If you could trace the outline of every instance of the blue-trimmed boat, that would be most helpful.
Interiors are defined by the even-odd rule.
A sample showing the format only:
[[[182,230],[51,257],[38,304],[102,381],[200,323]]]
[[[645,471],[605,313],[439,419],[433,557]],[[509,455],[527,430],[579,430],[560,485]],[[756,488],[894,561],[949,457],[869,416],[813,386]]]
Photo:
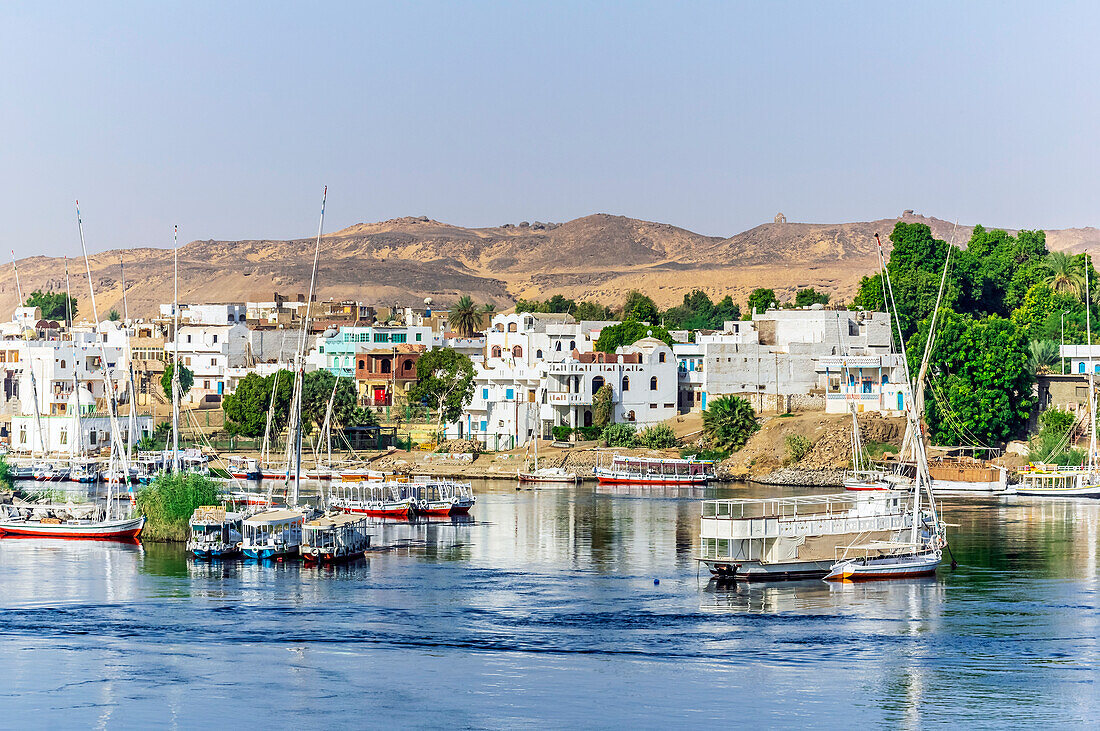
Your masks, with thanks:
[[[189,522],[190,536],[185,548],[194,558],[208,560],[234,558],[241,555],[241,528],[242,516],[237,513],[227,512],[223,506],[202,506],[195,510]]]
[[[242,552],[246,558],[258,560],[280,560],[298,555],[302,539],[302,533],[305,515],[300,511],[286,508],[265,511],[246,518],[242,523]]]

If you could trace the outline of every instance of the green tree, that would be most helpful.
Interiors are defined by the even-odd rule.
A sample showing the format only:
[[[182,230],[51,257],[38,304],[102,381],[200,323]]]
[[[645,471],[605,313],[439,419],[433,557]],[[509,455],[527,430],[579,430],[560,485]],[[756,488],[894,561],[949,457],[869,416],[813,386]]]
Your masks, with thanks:
[[[448,323],[450,327],[464,337],[471,337],[481,326],[481,314],[469,295],[464,295],[451,307],[448,318]]]
[[[468,357],[452,349],[443,348],[428,351],[419,358],[417,364],[417,382],[409,393],[409,402],[420,402],[437,410],[437,432],[442,433],[443,422],[454,422],[460,419],[466,406],[472,400],[474,388],[474,365]]]
[[[354,381],[348,378],[337,379],[335,375],[325,368],[305,373],[303,377],[302,400],[303,421],[309,425],[319,427],[323,424],[328,407],[329,399],[333,400],[332,421],[334,426],[363,426],[377,424],[376,419],[372,411],[360,408],[357,404],[356,387]],[[335,384],[335,396],[332,392]]]
[[[179,396],[182,401],[194,384],[194,373],[184,365],[180,364],[179,383],[180,392]],[[165,366],[165,370],[161,378],[161,385],[166,396],[170,401],[172,398],[172,376],[174,368],[174,364],[170,362]]]
[[[815,304],[828,304],[830,297],[829,293],[818,292],[813,288],[800,289],[796,292],[794,304],[798,307],[803,307]]]
[[[603,437],[609,447],[618,448],[633,448],[636,443],[636,432],[635,428],[632,424],[624,423],[609,424],[604,430]]]
[[[40,288],[30,294],[25,302],[25,306],[41,308],[42,319],[57,321],[64,321],[70,316],[75,319],[78,310],[76,299],[69,297],[64,293],[43,292]],[[66,306],[67,300],[69,304],[68,310]]]
[[[577,321],[609,321],[614,319],[613,314],[609,308],[597,302],[591,301],[585,301],[577,304],[576,308],[573,315]]]
[[[659,320],[659,312],[653,300],[649,297],[634,289],[627,296],[623,306],[622,320],[632,320],[642,323],[650,323],[657,324]]]
[[[609,425],[612,419],[614,406],[613,401],[613,390],[610,384],[605,383],[595,393],[593,399],[593,425],[601,428]]]
[[[979,319],[944,310],[931,357],[929,383],[925,384],[926,418],[934,443],[941,444],[995,445],[1024,432],[1033,404],[1031,391],[1035,378],[1029,366],[1029,341],[1025,333],[1011,321],[994,315]],[[907,353],[913,373],[917,372],[927,336],[928,322],[924,320],[908,342]]]
[[[1028,367],[1033,374],[1045,374],[1054,372],[1060,369],[1061,360],[1059,350],[1059,343],[1049,340],[1030,340],[1028,350]]]
[[[677,447],[680,443],[679,438],[675,435],[674,431],[669,425],[662,423],[657,423],[644,428],[638,432],[635,437],[636,444],[642,447],[653,449],[663,449]]]
[[[608,353],[614,353],[619,346],[628,345],[649,336],[659,339],[671,346],[673,342],[671,335],[663,328],[634,321],[627,321],[603,328],[593,348],[598,351]]]
[[[120,313],[115,309],[111,309],[108,314],[108,320],[112,322],[118,322],[121,318]]]
[[[1065,340],[1070,343],[1081,342],[1085,339],[1086,321],[1085,303],[1074,294],[1056,292],[1044,283],[1037,283],[1030,288],[1020,304],[1011,314],[1012,321],[1032,340],[1052,340],[1061,341],[1064,327]]]
[[[1045,282],[1053,291],[1061,293],[1068,293],[1078,297],[1083,297],[1085,289],[1084,263],[1081,258],[1061,252],[1050,252],[1042,264],[1045,275]]]
[[[753,408],[747,400],[736,396],[723,396],[712,399],[702,415],[704,432],[710,441],[716,448],[728,452],[733,452],[741,449],[751,436],[760,428]]]
[[[14,480],[11,474],[11,469],[5,455],[0,455],[0,488],[10,490],[14,487]]]
[[[1076,417],[1073,413],[1055,408],[1049,408],[1038,417],[1039,430],[1029,441],[1029,451],[1028,460],[1032,462],[1051,463],[1062,465],[1083,464],[1087,455],[1084,450],[1072,449],[1069,439],[1070,432],[1076,422]]]
[[[750,313],[764,313],[772,304],[778,302],[774,290],[763,288],[757,288],[750,293],[748,301],[748,308]]]
[[[266,428],[268,412],[271,412],[273,433],[278,434],[286,427],[292,395],[294,374],[287,370],[283,370],[263,378],[255,373],[249,373],[239,383],[234,393],[226,396],[223,401],[223,409],[227,429],[232,427],[240,435],[251,437],[262,436]],[[272,391],[277,385],[278,390],[273,404],[271,398]]]
[[[726,321],[736,321],[741,319],[742,315],[740,306],[734,302],[731,296],[727,294],[715,307],[715,321],[713,326],[716,328],[722,327]]]

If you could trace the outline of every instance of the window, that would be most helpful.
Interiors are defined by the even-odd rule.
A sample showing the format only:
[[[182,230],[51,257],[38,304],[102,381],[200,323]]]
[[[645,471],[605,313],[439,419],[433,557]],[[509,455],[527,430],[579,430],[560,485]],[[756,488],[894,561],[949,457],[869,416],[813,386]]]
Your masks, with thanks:
[[[210,365],[212,366],[216,366],[217,363],[216,358],[211,358],[210,361]]]
[[[60,437],[60,445],[68,445],[68,436],[67,429],[61,429],[59,437]]]
[[[358,363],[358,369],[362,370],[363,369],[365,368],[365,360],[359,358]]]
[[[883,374],[882,377],[882,385],[886,385],[889,384],[889,377],[887,374]]]
[[[508,324],[508,332],[517,332],[517,324],[513,322]]]
[[[536,353],[536,357],[537,359],[541,359],[545,356],[543,356],[543,352],[541,349],[537,349]]]
[[[66,366],[66,364],[65,360],[61,360],[60,362],[60,366],[63,370]]]
[[[557,341],[555,344],[555,351],[560,352],[562,349],[562,345],[561,341]]]
[[[655,403],[651,403],[649,406],[650,409],[655,409],[657,408],[657,404]]]
[[[662,352],[661,351],[658,355],[658,359],[659,363],[664,363],[666,360],[666,353]]]
[[[27,444],[27,432],[24,426],[20,431],[20,444]]]
[[[605,381],[602,376],[597,376],[593,378],[591,386],[593,395],[604,385]]]
[[[387,334],[383,333],[375,333],[372,340],[376,343],[383,343],[388,342]]]
[[[828,380],[828,391],[831,393],[840,393],[840,376],[830,374]]]
[[[218,336],[217,334],[213,334],[213,343],[217,343],[218,341]]]
[[[627,421],[633,422],[636,418],[635,411],[631,410],[627,413],[626,417]]]
[[[621,391],[629,391],[629,376],[623,376],[622,380]]]
[[[192,360],[189,356],[184,358],[184,365],[189,366],[192,364]]]
[[[410,359],[405,359],[402,366],[402,370],[407,371],[412,370],[413,366],[413,361]]]
[[[483,388],[482,393],[482,398],[487,401],[489,397],[489,389],[487,388]]]
[[[389,358],[385,358],[380,360],[380,373],[385,374],[390,373],[391,369],[391,362]]]
[[[491,350],[491,358],[501,358],[502,351],[500,346],[493,346]]]
[[[512,354],[513,358],[521,358],[523,355],[523,350],[521,346],[517,345],[512,348]]]
[[[658,387],[658,380],[656,376],[652,376],[650,380],[650,391],[656,391]]]
[[[416,333],[415,338],[416,342],[420,342],[422,339],[422,333],[417,332],[419,333]]]
[[[510,388],[506,389],[506,400],[510,400],[508,401],[514,400],[514,389]]]
[[[1082,374],[1085,373],[1085,364],[1083,361],[1078,364],[1078,372]]]
[[[575,341],[571,340],[569,345],[570,351],[571,351],[577,348],[576,347]]]
[[[210,381],[208,380],[204,380],[203,383],[203,388],[208,390],[210,387]]]
[[[671,408],[675,407],[675,404],[671,403],[665,403],[664,406],[666,408]]]
[[[486,432],[487,430],[487,421],[483,419],[480,423],[480,428],[482,432]],[[419,340],[419,336],[418,334],[418,338]]]
[[[391,339],[391,342],[396,343],[405,343],[407,338],[406,334],[402,333],[394,333]]]
[[[189,333],[186,337],[186,341],[187,343],[191,343],[192,341],[192,337]]]

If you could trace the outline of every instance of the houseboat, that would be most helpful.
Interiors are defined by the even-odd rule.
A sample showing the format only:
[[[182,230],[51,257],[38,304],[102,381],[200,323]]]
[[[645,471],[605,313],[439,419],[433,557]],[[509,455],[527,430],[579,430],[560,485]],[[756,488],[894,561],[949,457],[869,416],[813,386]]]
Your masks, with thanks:
[[[253,515],[242,521],[242,540],[241,549],[246,558],[263,560],[270,559],[281,560],[298,554],[301,543],[304,515],[300,511],[288,509],[273,509]]]
[[[196,509],[189,522],[190,536],[185,548],[194,558],[201,559],[231,558],[241,555],[242,529],[242,516],[237,513],[227,512],[223,506],[204,506]]]
[[[471,484],[444,479],[422,479],[412,483],[416,492],[415,510],[417,514],[438,517],[446,517],[460,515],[468,515],[476,500],[473,494]]]
[[[240,456],[230,456],[227,461],[227,470],[232,477],[243,480],[260,480],[262,477],[259,460],[255,458],[251,458]]]
[[[715,465],[713,461],[688,459],[633,457],[615,454],[607,465],[602,464],[598,453],[594,475],[601,484],[693,485],[704,485],[715,477]]]
[[[833,568],[838,556],[858,544],[882,543],[879,549],[869,549],[866,555],[876,557],[890,553],[888,546],[908,540],[913,527],[910,492],[906,491],[875,491],[871,492],[760,499],[724,499],[703,501],[700,528],[701,552],[698,558],[718,579],[755,580],[775,580],[825,577]]]
[[[418,497],[416,486],[410,483],[363,481],[338,481],[331,484],[329,492],[329,504],[332,508],[348,513],[355,513],[380,517],[407,519],[415,515]]]
[[[344,562],[361,557],[370,546],[371,536],[367,518],[343,513],[337,513],[308,521],[304,526],[300,555],[307,564]]]

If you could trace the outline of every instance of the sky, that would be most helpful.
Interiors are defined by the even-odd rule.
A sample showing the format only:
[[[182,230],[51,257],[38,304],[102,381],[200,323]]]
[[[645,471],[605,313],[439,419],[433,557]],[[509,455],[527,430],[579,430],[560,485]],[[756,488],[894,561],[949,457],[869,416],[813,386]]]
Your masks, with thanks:
[[[326,232],[361,222],[420,215],[464,226],[567,220],[600,211],[669,223],[709,235],[732,235],[785,213],[789,221],[836,222],[897,216],[905,209],[960,222],[1028,229],[1099,225],[1100,93],[1100,6],[1083,3],[560,2],[92,3],[17,2],[0,4],[0,250],[14,248],[17,256],[78,254],[74,201],[79,198],[90,249],[171,245],[172,224],[180,225],[181,240],[305,237],[315,233],[322,187],[329,185]]]

